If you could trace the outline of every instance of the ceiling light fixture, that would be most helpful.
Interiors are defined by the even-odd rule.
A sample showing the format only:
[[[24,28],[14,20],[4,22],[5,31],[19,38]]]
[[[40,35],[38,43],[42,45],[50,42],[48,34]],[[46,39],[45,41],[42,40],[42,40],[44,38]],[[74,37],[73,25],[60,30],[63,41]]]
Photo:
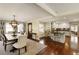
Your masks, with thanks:
[[[15,15],[13,15],[14,19],[12,20],[10,24],[13,26],[11,27],[15,27],[13,28],[17,27],[17,23],[18,24],[16,20],[15,19]]]

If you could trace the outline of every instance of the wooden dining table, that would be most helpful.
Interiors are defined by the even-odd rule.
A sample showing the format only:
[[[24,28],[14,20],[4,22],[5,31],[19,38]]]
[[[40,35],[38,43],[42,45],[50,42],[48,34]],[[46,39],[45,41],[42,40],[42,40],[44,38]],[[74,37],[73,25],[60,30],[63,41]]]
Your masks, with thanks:
[[[10,40],[14,40],[18,39],[18,37],[22,34],[16,34],[16,36],[15,36],[12,34],[5,34],[6,37],[8,41]]]
[[[14,40],[18,38],[17,36],[13,36],[10,34],[5,34],[6,37],[8,41],[10,40]]]

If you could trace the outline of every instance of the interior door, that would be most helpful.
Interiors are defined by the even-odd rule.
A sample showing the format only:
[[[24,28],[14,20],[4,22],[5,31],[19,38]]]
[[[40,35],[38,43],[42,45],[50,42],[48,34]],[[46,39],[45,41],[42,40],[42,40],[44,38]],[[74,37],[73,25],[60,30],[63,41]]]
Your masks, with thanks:
[[[31,39],[32,39],[32,23],[28,23],[28,38]]]

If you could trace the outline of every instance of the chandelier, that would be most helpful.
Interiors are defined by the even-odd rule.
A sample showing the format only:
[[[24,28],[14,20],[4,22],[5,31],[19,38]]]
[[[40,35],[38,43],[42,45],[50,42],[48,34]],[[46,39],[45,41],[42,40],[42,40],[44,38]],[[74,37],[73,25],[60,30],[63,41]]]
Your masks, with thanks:
[[[14,19],[12,20],[10,24],[13,26],[11,27],[15,27],[13,28],[17,27],[17,23],[18,24],[16,20],[15,19],[15,15],[13,15]]]

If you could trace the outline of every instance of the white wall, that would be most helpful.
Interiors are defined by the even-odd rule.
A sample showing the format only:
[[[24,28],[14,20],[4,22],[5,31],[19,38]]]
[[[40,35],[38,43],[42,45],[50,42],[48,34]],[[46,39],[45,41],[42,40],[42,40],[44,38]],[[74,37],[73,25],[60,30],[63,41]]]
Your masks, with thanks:
[[[51,22],[49,22],[45,24],[45,31],[51,31]]]

